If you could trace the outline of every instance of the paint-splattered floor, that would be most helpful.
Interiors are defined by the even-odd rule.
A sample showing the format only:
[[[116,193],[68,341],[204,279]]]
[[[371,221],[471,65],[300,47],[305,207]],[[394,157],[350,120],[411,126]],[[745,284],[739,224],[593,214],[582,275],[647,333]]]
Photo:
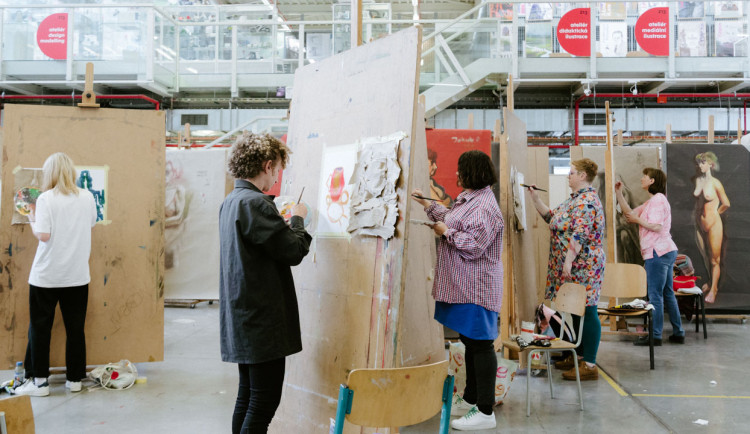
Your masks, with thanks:
[[[750,404],[750,381],[745,373],[745,366],[750,355],[750,336],[747,325],[735,320],[715,320],[708,324],[709,339],[705,340],[689,326],[685,345],[665,345],[656,349],[656,370],[648,370],[648,349],[606,335],[599,349],[599,365],[612,381],[601,376],[597,382],[582,382],[585,412],[579,411],[575,382],[562,381],[560,371],[554,371],[556,399],[550,401],[547,377],[531,378],[532,396],[532,415],[526,418],[525,407],[526,377],[516,376],[504,405],[495,409],[499,432],[535,433],[554,432],[598,433],[640,432],[644,433],[675,432],[742,432],[746,430],[747,409]],[[231,433],[231,415],[236,392],[236,365],[220,362],[218,332],[218,306],[201,303],[195,309],[165,308],[165,362],[137,364],[139,375],[147,377],[147,382],[125,391],[87,390],[74,394],[64,388],[64,375],[51,376],[51,396],[32,399],[37,433]],[[439,421],[437,417],[422,424],[401,429],[404,434],[436,433]],[[12,371],[0,371],[0,380],[12,378]],[[707,421],[707,426],[697,424],[698,419]]]

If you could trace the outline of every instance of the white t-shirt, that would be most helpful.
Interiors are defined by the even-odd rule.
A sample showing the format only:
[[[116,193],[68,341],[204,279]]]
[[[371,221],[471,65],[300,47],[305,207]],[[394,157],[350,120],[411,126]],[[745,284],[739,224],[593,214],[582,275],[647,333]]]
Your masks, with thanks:
[[[43,192],[38,198],[36,204],[36,222],[32,223],[34,231],[38,233],[50,233],[48,242],[39,242],[29,277],[29,284],[47,288],[81,286],[90,282],[89,263],[92,227],[96,224],[97,212],[94,197],[88,190],[79,189],[79,194],[66,195],[55,193],[53,189]]]

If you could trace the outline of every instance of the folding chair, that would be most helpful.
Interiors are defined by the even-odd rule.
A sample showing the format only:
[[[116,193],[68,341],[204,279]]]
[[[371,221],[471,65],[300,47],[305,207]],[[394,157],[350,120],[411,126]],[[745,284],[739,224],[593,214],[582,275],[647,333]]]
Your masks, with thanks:
[[[531,345],[523,348],[527,355],[527,388],[526,397],[527,417],[530,416],[530,372],[532,351],[547,352],[547,370],[551,396],[554,400],[553,385],[549,352],[563,352],[568,351],[572,352],[573,357],[581,411],[583,411],[583,404],[578,364],[578,360],[575,349],[580,345],[583,327],[583,317],[585,313],[586,297],[586,288],[582,285],[568,282],[562,285],[558,291],[554,301],[555,308],[561,315],[562,320],[561,331],[569,327],[576,340],[575,344],[561,339],[553,341],[549,347]],[[521,353],[520,345],[513,340],[507,339],[502,341],[503,346]],[[573,321],[569,314],[574,314],[581,317],[578,330],[573,330]]]
[[[447,434],[449,429],[454,377],[448,374],[448,360],[428,365],[403,368],[377,369],[356,369],[350,372],[346,385],[340,385],[334,433],[339,434],[343,432],[345,420],[357,425],[372,427],[395,427],[397,432],[397,427],[413,425],[429,419],[442,409],[439,434]]]
[[[606,263],[601,292],[601,296],[613,298],[639,298],[644,299],[647,295],[647,277],[645,269],[641,265],[622,263]],[[610,308],[599,308],[597,313],[601,316],[620,317],[643,317],[647,325],[648,330],[650,365],[651,370],[655,369],[654,360],[654,346],[652,310],[642,309],[633,309],[625,310]]]

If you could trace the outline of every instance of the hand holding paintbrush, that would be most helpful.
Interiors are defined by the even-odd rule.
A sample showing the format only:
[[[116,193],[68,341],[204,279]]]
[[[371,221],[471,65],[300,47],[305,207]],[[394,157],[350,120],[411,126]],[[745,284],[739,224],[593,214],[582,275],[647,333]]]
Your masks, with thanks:
[[[303,219],[306,218],[308,210],[307,211],[307,206],[302,203],[301,201],[302,195],[304,191],[304,187],[303,187],[298,199],[294,206],[292,210],[292,216],[299,216],[303,218]]]
[[[535,190],[540,191],[547,192],[547,190],[545,190],[534,185],[520,184],[520,186],[526,188]]]
[[[429,206],[431,201],[436,201],[436,199],[433,199],[425,196],[423,192],[419,189],[414,189],[411,195],[413,199],[419,203],[424,207],[428,207]]]

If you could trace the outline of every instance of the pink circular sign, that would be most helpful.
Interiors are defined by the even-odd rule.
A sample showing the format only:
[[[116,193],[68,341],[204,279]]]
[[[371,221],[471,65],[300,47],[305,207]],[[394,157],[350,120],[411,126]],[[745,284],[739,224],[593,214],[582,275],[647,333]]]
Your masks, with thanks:
[[[578,8],[569,11],[561,17],[557,29],[557,37],[561,46],[567,53],[577,56],[590,56],[591,51],[590,34],[590,25],[591,21],[589,8]]]
[[[669,55],[669,8],[665,7],[657,7],[645,11],[638,19],[635,26],[635,35],[638,45],[645,51],[650,54],[657,56],[665,56]]]
[[[68,13],[58,13],[49,16],[42,21],[39,26],[37,32],[37,43],[41,51],[47,56],[53,59],[60,60],[66,59],[67,55],[68,31]]]

